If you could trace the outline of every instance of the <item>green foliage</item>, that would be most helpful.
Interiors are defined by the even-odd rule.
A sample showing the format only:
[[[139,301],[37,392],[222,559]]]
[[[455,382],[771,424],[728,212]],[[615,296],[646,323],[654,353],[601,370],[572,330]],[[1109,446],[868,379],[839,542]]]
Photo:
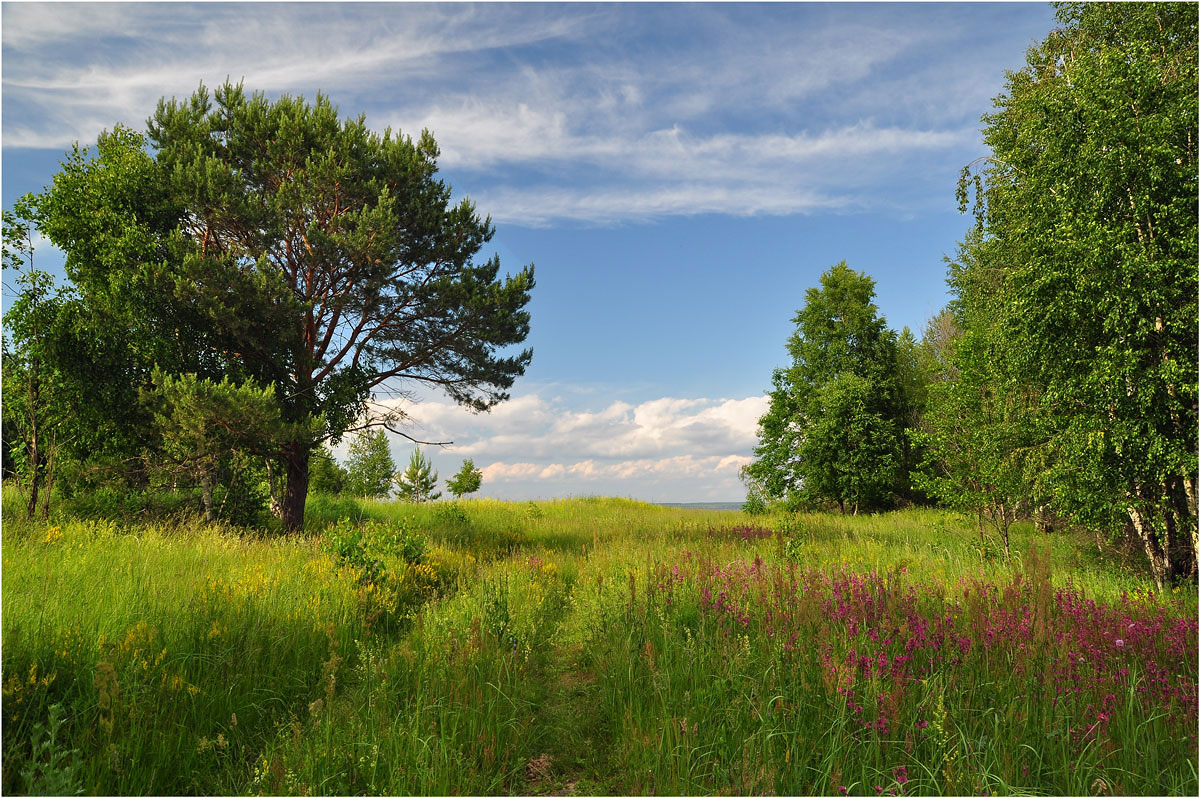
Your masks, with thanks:
[[[39,505],[39,491],[51,479],[54,460],[63,442],[70,434],[71,394],[52,358],[62,342],[60,324],[65,304],[71,300],[63,289],[53,290],[53,279],[44,272],[24,271],[18,276],[19,296],[4,318],[3,363],[3,381],[6,387],[3,408],[4,435],[7,455],[29,494],[25,517],[32,519]],[[5,264],[11,261],[7,238],[13,229],[6,217]],[[50,489],[45,487],[43,517],[48,516]]]
[[[530,361],[530,351],[500,358],[496,350],[523,341],[528,333],[529,314],[523,310],[534,282],[532,268],[500,281],[498,259],[475,265],[473,258],[494,233],[489,221],[478,216],[469,200],[450,205],[450,188],[435,177],[438,148],[427,131],[418,139],[370,132],[363,119],[339,121],[336,109],[320,94],[312,105],[287,95],[274,102],[226,83],[211,97],[202,86],[188,102],[163,101],[150,121],[149,136],[172,193],[196,222],[186,230],[195,249],[192,276],[210,275],[194,283],[214,329],[245,351],[243,359],[256,377],[279,384],[286,420],[321,416],[328,436],[336,438],[361,415],[370,390],[388,380],[408,380],[440,386],[459,402],[480,411],[507,397],[505,391]],[[303,480],[311,440],[297,439],[290,455],[289,481]],[[257,344],[259,326],[275,337],[269,349]]]
[[[219,472],[219,481],[224,482],[224,491],[215,495],[216,517],[236,526],[257,530],[268,526],[270,497],[268,486],[268,475],[262,459],[237,450],[227,458],[227,464],[223,472]]]
[[[394,477],[397,487],[397,495],[405,502],[419,503],[438,500],[441,494],[435,490],[438,477],[437,473],[433,471],[431,462],[416,448],[412,453],[409,464],[405,470]]]
[[[475,467],[472,459],[465,459],[460,471],[446,483],[446,487],[456,499],[479,490],[482,483],[482,470]]]
[[[908,403],[897,358],[896,338],[874,304],[874,280],[851,270],[843,261],[821,276],[821,287],[807,290],[805,306],[795,315],[796,330],[787,343],[793,362],[788,370],[775,370],[768,412],[759,421],[760,442],[746,474],[771,499],[834,501],[841,507],[871,509],[884,506],[902,486],[905,456],[900,433],[906,420]]]
[[[81,779],[82,761],[79,749],[66,750],[62,747],[66,741],[59,738],[65,722],[63,704],[56,703],[49,707],[47,723],[37,723],[32,730],[30,739],[31,751],[27,764],[21,769],[23,784],[22,793],[28,795],[43,795],[60,796],[85,794]]]
[[[347,470],[338,464],[326,446],[322,445],[313,452],[309,467],[309,493],[336,496],[348,489],[349,477]]]
[[[1013,357],[1004,340],[1004,308],[994,301],[1005,266],[995,245],[972,232],[960,246],[957,260],[950,263],[949,285],[955,297],[939,330],[931,328],[931,334],[942,334],[937,355],[930,358],[927,403],[921,426],[910,435],[924,451],[925,468],[914,475],[915,483],[944,506],[977,516],[981,524],[986,520],[995,528],[1003,545],[1005,557],[1009,555],[1008,527],[1021,515],[1031,512],[1039,502],[1039,477],[1047,457],[1046,435],[1037,395],[1019,380]]]
[[[162,452],[167,460],[169,470],[194,477],[200,482],[206,519],[213,520],[217,515],[214,494],[218,468],[222,466],[233,473],[227,489],[237,495],[233,511],[241,518],[258,515],[251,508],[255,495],[249,484],[247,456],[273,454],[283,431],[273,386],[259,387],[252,380],[240,385],[232,384],[227,377],[217,383],[189,373],[175,377],[156,370],[154,389],[144,393],[144,400],[154,408],[155,425],[162,438]],[[235,455],[243,458],[234,462]]]
[[[883,506],[897,482],[900,469],[900,452],[893,419],[888,419],[878,411],[876,385],[853,373],[843,372],[813,391],[807,418],[808,426],[798,452],[803,465],[804,489],[820,497],[828,497],[851,506],[856,515],[859,507],[876,508]]]
[[[761,486],[749,472],[747,466],[743,466],[740,470],[739,475],[746,487],[746,497],[741,510],[750,515],[762,515],[768,512],[769,504]]]
[[[382,581],[387,575],[387,558],[401,558],[405,563],[420,564],[423,560],[427,547],[426,540],[405,521],[382,522],[374,520],[353,521],[349,519],[341,519],[322,533],[322,548],[338,557],[341,562],[357,569],[361,582],[372,583]]]
[[[302,526],[311,451],[323,440],[335,441],[362,417],[373,389],[387,381],[411,381],[440,387],[459,403],[481,411],[500,401],[531,360],[530,350],[506,356],[504,350],[528,337],[533,268],[500,278],[498,259],[474,261],[494,230],[467,199],[451,205],[451,188],[436,177],[438,147],[427,131],[418,138],[369,131],[363,119],[339,119],[336,109],[320,94],[312,104],[288,95],[274,101],[226,83],[211,95],[203,86],[186,101],[161,101],[144,135],[120,127],[100,137],[94,152],[75,147],[47,192],[25,199],[19,211],[67,254],[66,270],[89,311],[125,332],[126,388],[148,387],[153,366],[205,379],[273,386],[285,436],[278,453],[284,485],[277,497],[285,528],[294,531]],[[117,417],[120,405],[105,405]]]
[[[1121,552],[1071,532],[1050,536],[1050,566],[1020,554],[1010,563],[973,545],[963,522],[946,512],[923,510],[872,516],[806,514],[775,519],[792,556],[738,513],[685,510],[607,498],[537,502],[539,518],[529,517],[527,504],[491,500],[421,505],[315,497],[313,511],[363,516],[322,534],[262,538],[204,524],[91,521],[26,522],[5,512],[3,603],[3,791],[29,793],[25,771],[69,794],[80,784],[87,794],[435,794],[664,793],[837,793],[837,785],[907,784],[913,794],[978,792],[1085,793],[1102,777],[1119,793],[1195,794],[1187,713],[1165,714],[1138,690],[1124,691],[1104,737],[1070,735],[1097,722],[1093,696],[1012,703],[1004,695],[1037,688],[1048,668],[1004,640],[982,646],[989,624],[1028,635],[1046,615],[1021,612],[1031,585],[1053,602],[1058,588],[1083,592],[1098,604],[1074,606],[1084,623],[1096,628],[1088,668],[1060,669],[1060,674],[1115,676],[1118,657],[1131,664],[1171,651],[1170,636],[1195,629],[1195,591],[1160,594]],[[941,628],[953,659],[893,692],[889,673],[931,663],[926,647],[904,644]],[[1103,605],[1126,604],[1144,630],[1120,652],[1098,612]],[[1195,646],[1182,646],[1165,677],[1186,689],[1195,682]],[[847,660],[851,647],[863,658],[885,652],[890,664],[868,673]],[[1045,538],[1021,522],[1012,530],[1017,553]],[[421,556],[394,541],[397,526],[425,540]],[[53,704],[64,707],[52,745],[34,729],[51,730]],[[886,710],[889,733],[863,728]],[[826,574],[845,586],[837,600],[823,585]],[[1065,663],[1069,646],[1036,649]],[[830,616],[850,606],[857,628]],[[766,635],[764,622],[792,625]]]
[[[349,446],[349,453],[345,474],[345,489],[350,495],[374,498],[381,498],[389,495],[396,467],[391,455],[387,434],[381,429],[376,428],[359,432]]]
[[[1193,4],[1069,4],[1058,6],[1059,29],[1029,51],[1026,68],[1009,74],[1005,92],[995,99],[996,111],[985,117],[984,139],[993,153],[981,174],[964,173],[959,196],[964,208],[973,183],[979,230],[998,251],[997,302],[1004,318],[1001,347],[1010,353],[1019,381],[1033,391],[1051,423],[1050,444],[1055,456],[1042,475],[1058,506],[1079,522],[1106,529],[1127,519],[1133,524],[1160,583],[1196,568],[1196,525],[1198,351],[1197,346],[1197,7]]]
[[[166,184],[149,153],[147,137],[120,126],[100,136],[94,148],[74,146],[62,161],[62,168],[44,193],[22,197],[15,209],[67,255],[64,268],[77,301],[72,312],[73,346],[58,348],[53,361],[62,372],[72,374],[86,400],[79,407],[93,433],[82,440],[81,455],[86,458],[100,453],[129,458],[148,445],[143,433],[152,424],[137,400],[139,390],[150,387],[155,365],[175,374],[190,373],[220,381],[228,365],[202,328],[199,308],[177,292],[175,266],[188,250],[184,238],[172,232],[182,213],[166,194]],[[236,371],[228,376],[239,384],[249,375]]]

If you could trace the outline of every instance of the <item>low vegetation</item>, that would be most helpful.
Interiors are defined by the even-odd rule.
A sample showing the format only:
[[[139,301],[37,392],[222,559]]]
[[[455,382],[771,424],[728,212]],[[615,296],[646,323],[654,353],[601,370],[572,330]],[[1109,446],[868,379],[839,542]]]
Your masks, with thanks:
[[[424,504],[312,500],[305,534],[269,538],[201,521],[5,520],[3,545],[3,790],[7,793],[439,794],[756,793],[807,794],[1196,794],[1197,598],[1192,586],[1157,593],[1137,553],[1098,547],[1092,538],[1013,525],[1011,562],[950,513],[922,510],[874,516],[760,516],[666,508],[609,498],[510,503],[482,500]]]

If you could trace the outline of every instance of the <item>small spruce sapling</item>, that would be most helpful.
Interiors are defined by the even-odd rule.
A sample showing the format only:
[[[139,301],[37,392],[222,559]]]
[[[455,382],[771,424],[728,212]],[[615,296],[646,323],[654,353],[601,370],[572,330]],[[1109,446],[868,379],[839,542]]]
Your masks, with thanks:
[[[441,497],[441,492],[434,492],[439,475],[432,469],[432,463],[423,456],[419,449],[414,449],[408,467],[394,477],[397,485],[397,494],[403,501],[417,503],[436,500]]]

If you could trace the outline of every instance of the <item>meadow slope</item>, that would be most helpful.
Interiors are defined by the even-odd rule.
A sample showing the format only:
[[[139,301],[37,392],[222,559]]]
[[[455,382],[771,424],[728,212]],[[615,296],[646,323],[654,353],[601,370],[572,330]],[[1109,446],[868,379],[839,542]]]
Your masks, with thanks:
[[[759,518],[598,498],[519,503],[482,500],[415,505],[316,498],[305,535],[273,538],[205,524],[68,519],[24,524],[6,512],[3,534],[3,792],[10,794],[607,794],[1197,794],[1197,597],[1193,587],[1157,595],[1136,557],[1072,534],[1041,535],[1018,523],[1010,563],[970,525],[943,512],[919,510],[865,517],[810,515]]]

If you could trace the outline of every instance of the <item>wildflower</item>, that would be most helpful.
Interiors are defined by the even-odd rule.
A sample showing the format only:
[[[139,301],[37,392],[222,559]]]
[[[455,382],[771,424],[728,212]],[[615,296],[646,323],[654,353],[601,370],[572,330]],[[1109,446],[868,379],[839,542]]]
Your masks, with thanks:
[[[906,783],[909,779],[907,775],[907,770],[906,766],[899,766],[893,769],[893,775],[898,784],[902,785]]]
[[[1123,639],[1116,639],[1115,642],[1115,646],[1118,648],[1122,648],[1124,647],[1124,643]]]

